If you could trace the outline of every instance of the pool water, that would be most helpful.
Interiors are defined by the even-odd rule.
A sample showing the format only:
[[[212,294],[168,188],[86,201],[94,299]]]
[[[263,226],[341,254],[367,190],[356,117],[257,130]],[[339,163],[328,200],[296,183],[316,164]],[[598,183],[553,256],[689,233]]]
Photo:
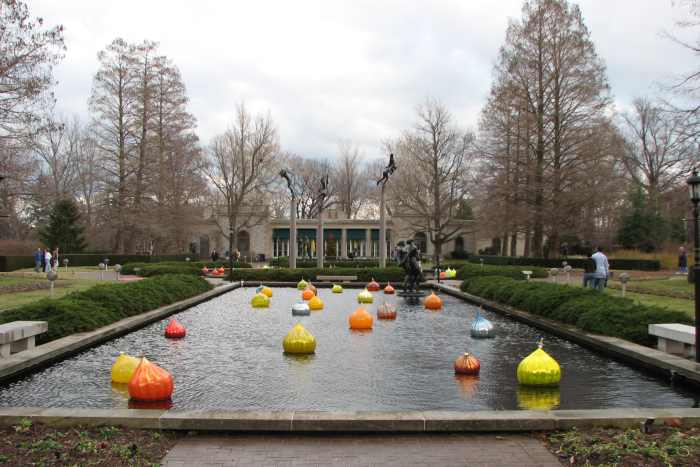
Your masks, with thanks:
[[[529,326],[487,311],[482,313],[497,326],[497,338],[473,339],[468,331],[478,308],[443,293],[444,310],[430,313],[420,305],[408,305],[399,297],[375,293],[374,305],[362,305],[375,316],[374,327],[371,331],[350,331],[347,316],[359,306],[356,301],[358,290],[346,289],[343,294],[332,294],[330,289],[318,289],[326,308],[302,317],[291,316],[291,307],[301,294],[294,288],[275,288],[269,309],[254,309],[249,305],[255,289],[242,287],[173,316],[187,327],[187,337],[181,340],[166,339],[162,334],[169,318],[89,350],[0,388],[0,406],[129,408],[127,389],[110,383],[110,368],[120,351],[136,356],[144,355],[172,373],[176,385],[171,410],[214,409],[247,410],[454,410],[465,411],[495,409],[589,409],[623,407],[696,407],[696,397],[690,390],[674,387],[647,374]],[[546,351],[562,365],[562,380],[559,388],[520,388],[515,377],[517,364],[534,349],[539,338],[544,337]],[[316,354],[298,357],[283,354],[282,341],[287,332],[299,321],[317,338]],[[481,360],[481,371],[478,377],[455,376],[452,362],[466,350]],[[384,299],[397,304],[398,318],[393,321],[376,320],[376,309]]]

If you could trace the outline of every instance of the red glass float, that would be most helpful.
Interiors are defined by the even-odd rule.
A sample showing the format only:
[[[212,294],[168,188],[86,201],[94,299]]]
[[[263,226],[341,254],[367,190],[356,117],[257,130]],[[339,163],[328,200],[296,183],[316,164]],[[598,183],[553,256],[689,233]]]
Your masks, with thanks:
[[[384,294],[395,294],[395,288],[389,283],[387,283],[387,285],[384,289]]]
[[[362,307],[358,307],[349,317],[349,325],[351,329],[360,330],[367,330],[372,328],[373,320],[372,316]]]
[[[129,394],[131,399],[139,401],[161,401],[171,399],[174,387],[173,379],[171,374],[157,365],[149,361],[144,357],[135,371],[133,376],[128,386]]]
[[[170,338],[184,338],[186,334],[186,328],[179,322],[175,319],[172,319],[168,324],[165,329],[165,337]]]
[[[397,316],[397,314],[395,306],[389,303],[384,303],[378,307],[377,312],[377,318],[380,319],[394,320]]]
[[[425,308],[431,310],[440,310],[443,305],[442,299],[433,292],[425,299],[424,304]]]
[[[307,287],[307,288],[303,290],[302,295],[303,300],[305,300],[307,301],[312,299],[315,295],[312,290]]]
[[[439,274],[439,277],[441,280],[446,279],[447,275],[445,271],[441,271]]]
[[[209,273],[209,269],[205,266],[201,269],[201,272],[205,275]]]
[[[380,285],[372,278],[370,282],[367,284],[366,289],[371,292],[375,292],[380,290]]]
[[[456,374],[471,375],[477,375],[480,370],[480,363],[478,359],[474,356],[468,353],[464,353],[464,354],[456,359],[454,363],[454,369]]]

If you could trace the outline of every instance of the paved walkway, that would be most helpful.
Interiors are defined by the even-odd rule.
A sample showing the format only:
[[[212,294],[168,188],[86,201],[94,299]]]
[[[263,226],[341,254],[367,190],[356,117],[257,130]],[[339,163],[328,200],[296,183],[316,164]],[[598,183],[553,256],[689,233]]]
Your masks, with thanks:
[[[169,467],[200,466],[368,466],[430,466],[549,467],[561,467],[559,461],[536,438],[524,435],[466,434],[427,435],[421,434],[351,435],[219,435],[199,434],[182,439],[166,456],[162,465]]]

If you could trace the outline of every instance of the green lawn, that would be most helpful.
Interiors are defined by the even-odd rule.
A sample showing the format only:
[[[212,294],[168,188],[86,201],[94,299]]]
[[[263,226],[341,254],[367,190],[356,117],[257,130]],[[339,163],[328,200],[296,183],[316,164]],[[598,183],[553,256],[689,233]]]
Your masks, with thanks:
[[[0,294],[0,311],[18,307],[34,301],[49,297],[49,289],[45,290],[39,290],[24,292],[17,292]],[[74,291],[82,290],[107,281],[103,281],[88,279],[59,279],[54,290],[54,298],[58,298]],[[8,279],[13,280],[18,278],[7,278],[3,277],[1,281]]]
[[[656,295],[631,292],[626,292],[625,297],[633,300],[641,304],[659,306],[674,310],[685,312],[688,316],[693,317],[694,315],[694,300]],[[609,295],[621,297],[621,291],[609,288],[605,288],[605,292]]]

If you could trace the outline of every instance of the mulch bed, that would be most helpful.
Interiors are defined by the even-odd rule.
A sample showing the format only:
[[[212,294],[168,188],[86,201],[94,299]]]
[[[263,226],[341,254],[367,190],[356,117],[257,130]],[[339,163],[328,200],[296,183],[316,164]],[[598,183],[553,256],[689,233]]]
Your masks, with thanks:
[[[27,420],[15,426],[0,428],[0,465],[94,465],[117,466],[148,466],[159,463],[174,445],[181,435],[174,432],[162,432],[150,430],[137,430],[118,427],[98,427],[54,428],[39,424],[34,424]]]
[[[571,429],[573,430],[537,434],[552,453],[556,455],[564,465],[580,466],[593,465],[638,466],[653,467],[660,466],[700,466],[700,428],[678,428],[671,426],[651,426],[645,434],[642,427],[635,429],[608,429],[600,428],[584,430]]]

